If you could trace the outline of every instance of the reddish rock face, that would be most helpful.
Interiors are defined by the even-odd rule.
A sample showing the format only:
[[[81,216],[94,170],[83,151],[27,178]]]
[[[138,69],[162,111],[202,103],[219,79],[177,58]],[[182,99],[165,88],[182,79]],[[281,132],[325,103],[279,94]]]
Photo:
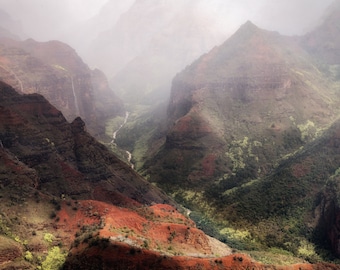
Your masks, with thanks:
[[[87,124],[88,130],[93,134],[102,134],[104,129],[104,125],[106,117],[113,117],[123,113],[123,105],[119,98],[116,97],[109,87],[105,75],[98,70],[91,70],[81,59],[72,48],[65,44],[57,41],[43,42],[37,42],[33,40],[27,40],[23,42],[6,39],[0,39],[0,79],[14,87],[18,92],[25,93],[37,93],[41,94],[45,97],[56,107],[61,110],[68,121],[71,121],[78,116],[82,117]]]
[[[167,196],[145,181],[86,132],[85,123],[78,117],[69,125],[62,114],[38,94],[20,95],[7,85],[0,83],[0,179],[1,221],[6,234],[0,233],[0,262],[3,269],[35,268],[41,261],[29,260],[30,256],[45,258],[51,247],[60,246],[65,257],[64,269],[89,269],[101,267],[100,269],[185,269],[244,269],[248,268],[265,269],[313,269],[313,265],[301,264],[286,268],[260,264],[244,254],[230,254],[230,248],[206,235],[186,216],[178,212],[174,206],[162,203],[167,201],[174,204]],[[215,156],[207,156],[204,160],[204,167],[208,175],[213,171],[211,165]],[[53,236],[57,238],[46,243],[45,236]],[[323,265],[317,265],[315,269],[323,269]],[[53,211],[49,217],[45,210]],[[17,241],[11,239],[15,234]],[[333,269],[331,264],[327,269]]]
[[[93,254],[110,263],[113,255],[107,256],[108,251],[119,249],[118,253],[124,253],[128,249],[136,249],[136,245],[155,258],[162,258],[161,253],[146,250],[168,249],[169,246],[178,252],[208,255],[212,256],[214,249],[209,237],[195,227],[194,223],[184,215],[179,213],[174,206],[159,204],[165,202],[173,203],[171,199],[144,180],[127,165],[122,162],[86,132],[85,124],[79,116],[70,125],[60,112],[39,94],[20,95],[5,83],[0,84],[0,199],[8,206],[1,214],[1,224],[8,222],[5,233],[10,234],[2,239],[3,230],[0,234],[0,263],[10,267],[23,256],[23,247],[21,241],[8,240],[14,231],[25,239],[31,253],[38,254],[49,250],[34,232],[34,236],[29,228],[43,226],[45,233],[58,234],[58,241],[62,241],[65,251],[71,249],[69,266],[74,269],[73,255],[80,256],[82,261],[89,256],[91,264]],[[91,248],[95,243],[86,248],[89,239],[75,247],[75,234],[82,235],[81,228],[93,227],[90,238],[108,244],[108,248],[100,251]],[[21,208],[31,218],[30,211],[34,212],[38,221],[38,225],[19,215],[16,224],[12,224],[10,220],[15,213],[16,206]],[[42,203],[46,209],[50,208],[48,200],[58,206],[48,220],[44,219],[45,214],[37,212],[38,204]],[[130,264],[129,260],[122,255],[120,262]],[[125,229],[134,233],[130,237],[125,235]],[[83,262],[78,269],[86,269]],[[231,249],[224,247],[229,254]],[[25,200],[24,206],[19,204]],[[20,231],[16,226],[23,227]],[[37,201],[32,203],[33,197]]]
[[[34,94],[21,96],[7,85],[1,82],[0,89],[0,138],[2,147],[17,156],[20,161],[35,171],[39,180],[36,185],[55,194],[72,194],[81,198],[82,196],[89,197],[93,195],[96,199],[114,201],[115,197],[120,198],[127,197],[140,203],[149,202],[162,202],[168,198],[157,190],[155,194],[148,188],[149,184],[116,157],[104,146],[96,141],[86,130],[84,121],[79,117],[69,124],[60,111],[55,108],[42,95]],[[101,190],[102,196],[94,196],[94,190]],[[124,199],[120,202],[124,205]],[[141,192],[145,189],[144,195]]]
[[[223,44],[201,57],[174,78],[168,109],[168,119],[169,123],[164,146],[153,161],[151,156],[149,171],[153,180],[165,185],[171,181],[173,168],[167,169],[169,163],[176,164],[176,173],[183,183],[190,183],[191,189],[194,179],[198,189],[203,189],[211,184],[211,173],[207,174],[206,157],[215,155],[215,164],[211,163],[209,167],[215,167],[216,177],[223,177],[242,170],[250,164],[254,167],[252,178],[256,178],[271,170],[282,157],[293,152],[316,136],[316,130],[324,127],[334,120],[339,110],[330,100],[337,99],[333,86],[326,81],[321,72],[316,71],[311,57],[295,39],[260,29],[248,21],[230,38]],[[176,163],[175,157],[183,157],[184,162]],[[304,172],[296,168],[297,175]],[[161,177],[157,176],[159,171],[163,172]]]

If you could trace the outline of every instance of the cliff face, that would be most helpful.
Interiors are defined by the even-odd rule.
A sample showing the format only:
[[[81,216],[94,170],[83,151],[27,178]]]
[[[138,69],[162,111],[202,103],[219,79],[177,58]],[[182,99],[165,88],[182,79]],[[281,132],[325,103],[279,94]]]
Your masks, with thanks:
[[[311,57],[300,48],[296,40],[257,28],[252,22],[247,22],[229,39],[222,45],[203,56],[174,78],[168,110],[169,127],[164,147],[150,164],[152,179],[165,185],[171,181],[173,171],[179,172],[180,180],[192,187],[204,188],[213,179],[222,179],[227,175],[243,172],[253,179],[270,171],[282,157],[297,150],[300,146],[316,137],[318,131],[327,126],[338,114],[334,100],[338,100],[334,85],[324,74],[317,70]],[[163,172],[162,177],[157,177],[157,173],[153,173],[153,169]],[[173,164],[171,169],[167,164]]]
[[[312,261],[320,259],[316,246],[326,250],[332,249],[338,257],[338,204],[323,192],[330,178],[337,174],[338,151],[337,142],[339,123],[335,124],[324,137],[319,138],[339,116],[338,76],[334,76],[338,66],[330,65],[318,55],[312,54],[302,46],[303,38],[291,38],[260,29],[248,21],[227,41],[199,59],[174,78],[168,111],[168,129],[165,142],[158,151],[145,165],[145,172],[150,175],[150,179],[169,192],[193,210],[202,211],[218,224],[215,235],[232,242],[230,230],[240,230],[249,236],[235,240],[243,247],[251,249],[264,245],[268,247],[277,246]],[[308,255],[302,253],[304,242],[314,248]],[[340,189],[335,189],[333,197],[338,195]],[[211,229],[210,225],[204,225],[207,229]],[[324,206],[319,202],[323,200]]]
[[[29,40],[23,42],[6,39],[0,40],[0,52],[1,58],[0,65],[0,78],[4,81],[14,86],[16,90],[22,93],[39,93],[43,95],[55,106],[62,111],[68,121],[71,121],[78,116],[81,116],[88,125],[89,131],[93,134],[102,134],[105,120],[108,115],[113,117],[123,113],[123,107],[122,103],[114,94],[108,86],[105,76],[97,70],[92,71],[83,62],[73,49],[65,44],[57,41],[53,41],[41,43]]]
[[[149,185],[126,165],[108,151],[105,146],[100,144],[86,132],[85,123],[78,117],[70,124],[66,121],[61,112],[54,107],[41,96],[36,94],[22,96],[13,92],[9,87],[1,84],[1,110],[0,139],[3,147],[13,154],[22,162],[34,170],[38,175],[39,181],[37,185],[41,190],[45,190],[53,194],[67,194],[71,196],[93,198],[101,200],[118,200],[124,196],[135,199],[141,203],[162,202],[167,198],[157,191],[153,194],[149,193]],[[142,197],[142,190],[145,190]]]

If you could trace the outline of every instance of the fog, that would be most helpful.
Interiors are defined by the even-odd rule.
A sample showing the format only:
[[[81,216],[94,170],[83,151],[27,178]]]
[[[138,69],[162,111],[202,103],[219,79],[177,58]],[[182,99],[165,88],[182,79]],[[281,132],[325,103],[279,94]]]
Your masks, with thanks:
[[[71,27],[96,15],[101,7],[108,0],[57,0],[59,1],[51,0],[0,0],[0,8],[8,12],[12,17],[12,18],[21,22],[23,29],[27,36],[39,41],[44,41],[56,39]]]
[[[228,21],[232,20],[238,23],[248,20],[252,20],[255,24],[267,29],[279,31],[283,34],[300,34],[309,29],[322,14],[333,0],[256,0],[228,0],[197,1],[189,0],[170,0],[177,5],[180,9],[183,3],[192,4],[195,2],[200,2],[200,6],[204,12],[213,14],[217,17],[222,17],[227,13],[229,16]],[[100,13],[101,9],[107,2],[111,2],[112,13],[116,12],[114,6],[121,6],[123,1],[130,5],[134,2],[143,2],[139,0],[133,1],[108,0],[18,0],[0,0],[0,8],[7,11],[14,19],[21,21],[24,30],[27,35],[37,40],[46,40],[55,39],[63,35],[63,31],[68,31],[76,25],[90,19]],[[168,2],[163,0],[154,0],[155,1]],[[151,4],[153,0],[148,0]],[[105,13],[109,13],[107,9]]]
[[[142,91],[147,88],[150,93],[162,91],[169,92],[170,82],[174,75],[201,55],[224,41],[249,19],[260,28],[279,32],[285,35],[301,35],[309,31],[319,24],[323,14],[334,0],[199,0],[42,0],[0,0],[0,9],[6,11],[17,24],[21,24],[21,30],[26,34],[16,33],[23,38],[30,37],[38,41],[60,40],[72,46],[91,68],[98,67],[105,72],[116,91],[120,91],[119,95],[133,96],[140,99],[135,93],[136,86]]]

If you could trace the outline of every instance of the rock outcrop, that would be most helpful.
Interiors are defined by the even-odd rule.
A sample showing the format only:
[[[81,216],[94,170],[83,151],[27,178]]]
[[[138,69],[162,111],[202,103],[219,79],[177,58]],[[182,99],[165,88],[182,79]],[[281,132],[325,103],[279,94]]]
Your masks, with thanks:
[[[156,190],[152,189],[149,184],[116,157],[103,145],[97,142],[86,130],[85,123],[78,117],[70,125],[60,111],[51,105],[45,98],[38,94],[20,95],[8,86],[2,83],[1,87],[0,112],[0,137],[2,148],[17,156],[18,160],[34,170],[39,180],[35,184],[38,188],[54,194],[67,194],[71,196],[93,198],[100,200],[118,200],[125,197],[132,198],[141,203],[162,202],[168,198]],[[124,199],[120,202],[124,205]]]
[[[98,136],[103,135],[105,120],[109,117],[114,117],[124,113],[123,105],[119,98],[112,92],[108,85],[105,75],[98,70],[91,70],[81,59],[72,48],[65,44],[57,41],[43,42],[37,42],[31,39],[24,41],[16,41],[9,39],[0,39],[0,79],[14,86],[17,91],[21,93],[38,93],[43,95],[55,106],[62,111],[68,121],[71,121],[78,116],[82,117],[87,124],[89,131],[93,134]]]

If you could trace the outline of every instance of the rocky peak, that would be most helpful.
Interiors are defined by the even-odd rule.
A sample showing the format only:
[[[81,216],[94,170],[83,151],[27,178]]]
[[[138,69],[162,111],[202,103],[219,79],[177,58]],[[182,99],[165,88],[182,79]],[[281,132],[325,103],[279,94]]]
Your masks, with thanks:
[[[255,99],[260,99],[263,92],[268,91],[275,95],[281,95],[283,90],[301,82],[301,78],[297,78],[292,69],[307,69],[312,71],[314,68],[309,56],[300,48],[295,40],[282,36],[277,33],[261,29],[248,21],[233,35],[221,45],[213,49],[208,53],[202,56],[175,77],[173,81],[169,106],[169,118],[174,121],[180,116],[184,116],[180,112],[188,112],[191,105],[197,103],[192,100],[193,93],[198,90],[203,91],[212,91],[214,88],[220,95],[225,96],[230,93],[233,99],[244,103],[248,103]],[[282,90],[272,91],[275,89],[280,89]]]
[[[78,117],[76,118],[75,118],[71,124],[72,130],[77,133],[85,131],[85,124],[83,120],[79,117]]]
[[[254,32],[259,30],[259,28],[253,23],[249,20],[247,22],[240,26],[240,27],[236,33],[243,32],[247,32],[249,33]]]
[[[293,43],[277,33],[265,30],[259,28],[249,21],[241,26],[238,31],[222,44],[201,57],[176,77],[175,80],[194,83],[199,87],[203,84],[216,83],[220,83],[234,77],[244,76],[244,74],[256,73],[260,74],[271,69],[272,65],[281,66],[286,65],[287,60],[285,58],[289,57],[289,61],[294,61],[294,57],[290,57],[282,51],[283,43],[290,47],[294,47]]]
[[[336,118],[339,111],[332,100],[338,100],[335,87],[315,66],[313,58],[301,47],[296,38],[283,36],[275,32],[263,30],[247,22],[232,36],[222,44],[201,57],[176,76],[173,81],[168,109],[168,118],[169,124],[164,145],[153,159],[146,163],[146,167],[150,165],[151,178],[160,183],[173,192],[177,189],[175,184],[170,186],[169,182],[187,184],[189,189],[205,190],[215,179],[229,179],[230,175],[246,172],[248,178],[255,179],[269,172],[281,158],[314,139],[318,134],[317,130],[324,128]],[[174,168],[176,168],[176,180],[173,179]],[[242,182],[247,180],[240,176]],[[158,177],[161,171],[162,177]]]

